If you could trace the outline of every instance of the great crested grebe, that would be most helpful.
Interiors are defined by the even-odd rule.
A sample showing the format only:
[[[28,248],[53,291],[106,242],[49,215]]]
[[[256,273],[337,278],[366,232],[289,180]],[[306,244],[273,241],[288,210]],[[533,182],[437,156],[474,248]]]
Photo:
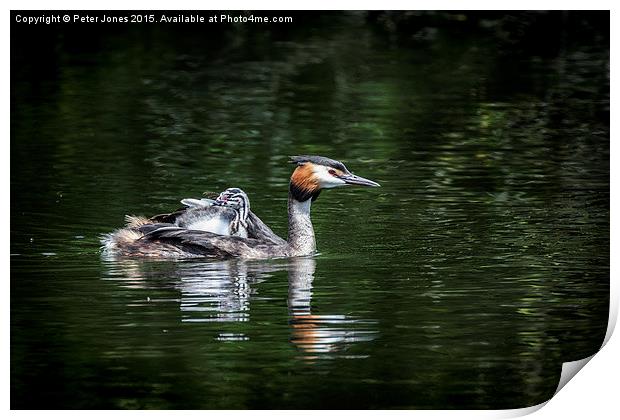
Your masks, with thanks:
[[[104,236],[102,240],[104,252],[114,255],[183,258],[187,257],[238,258],[258,259],[312,255],[316,252],[315,236],[310,216],[311,203],[316,200],[322,190],[350,185],[378,187],[378,183],[353,174],[340,162],[323,156],[291,156],[291,162],[297,165],[290,179],[288,203],[288,237],[286,241],[276,235],[255,215],[248,209],[246,224],[247,238],[220,234],[185,227],[177,225],[178,212],[167,215],[160,215],[150,219],[128,217],[129,224],[123,228]]]

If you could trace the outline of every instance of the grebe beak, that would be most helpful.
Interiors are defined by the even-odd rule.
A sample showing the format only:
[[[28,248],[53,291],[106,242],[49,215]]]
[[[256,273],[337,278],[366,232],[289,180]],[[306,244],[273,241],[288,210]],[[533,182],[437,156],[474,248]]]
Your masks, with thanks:
[[[350,173],[338,177],[346,183],[346,184],[373,187],[380,187],[380,184],[371,180]]]

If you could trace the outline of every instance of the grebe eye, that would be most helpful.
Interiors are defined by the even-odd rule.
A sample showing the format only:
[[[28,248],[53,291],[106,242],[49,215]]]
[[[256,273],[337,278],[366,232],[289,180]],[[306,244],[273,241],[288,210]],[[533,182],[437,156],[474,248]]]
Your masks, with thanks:
[[[336,171],[332,169],[329,169],[328,172],[330,175],[335,176],[337,175]]]

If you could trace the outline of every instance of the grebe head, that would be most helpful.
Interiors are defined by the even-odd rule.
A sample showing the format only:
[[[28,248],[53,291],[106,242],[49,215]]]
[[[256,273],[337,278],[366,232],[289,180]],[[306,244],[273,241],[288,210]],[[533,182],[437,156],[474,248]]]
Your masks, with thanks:
[[[314,200],[317,198],[321,190],[351,185],[355,185],[373,187],[379,187],[380,184],[365,178],[355,175],[348,170],[343,163],[326,157],[302,155],[304,156],[291,156],[291,162],[298,165],[291,177],[290,188],[293,197],[299,201],[305,201],[310,198]]]
[[[249,199],[246,193],[242,190],[238,188],[228,188],[219,194],[214,203],[214,205],[231,207],[239,209],[245,207],[249,208]]]

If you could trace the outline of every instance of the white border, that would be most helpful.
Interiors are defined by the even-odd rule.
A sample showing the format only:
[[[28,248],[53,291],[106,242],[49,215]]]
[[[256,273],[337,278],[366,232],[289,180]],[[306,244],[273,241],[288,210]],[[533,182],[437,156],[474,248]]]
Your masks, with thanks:
[[[104,1],[98,0],[87,2],[75,0],[65,0],[55,1],[51,8],[49,2],[41,1],[24,1],[8,0],[9,9],[24,10],[68,9],[83,10],[179,10],[183,9],[192,10],[483,10],[487,9],[492,10],[611,10],[614,2],[607,0],[578,1],[574,0],[524,0],[520,1],[506,0],[501,2],[486,0],[463,1],[459,0],[418,0],[414,2],[402,0],[386,0],[382,1],[362,0],[323,0],[286,2],[282,0],[265,0],[261,1],[235,0],[219,1],[179,0],[168,2],[152,0],[133,0],[129,1],[115,0]]]

